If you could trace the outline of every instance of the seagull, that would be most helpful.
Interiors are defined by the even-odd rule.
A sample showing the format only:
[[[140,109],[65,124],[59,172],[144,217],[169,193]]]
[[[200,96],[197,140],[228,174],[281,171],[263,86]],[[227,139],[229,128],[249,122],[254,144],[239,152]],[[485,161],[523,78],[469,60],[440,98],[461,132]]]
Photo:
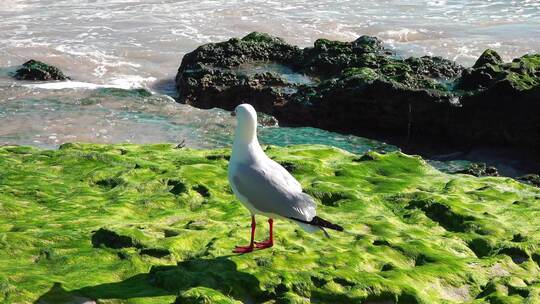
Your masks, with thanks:
[[[232,153],[228,168],[228,180],[235,195],[240,201],[251,213],[251,240],[249,245],[236,247],[233,252],[238,253],[247,253],[252,251],[256,248],[261,249],[273,247],[273,219],[279,218],[295,222],[305,230],[312,233],[321,229],[328,238],[328,234],[324,228],[343,231],[342,227],[316,216],[316,204],[312,197],[302,191],[301,184],[282,166],[268,157],[261,148],[257,138],[257,114],[254,108],[249,104],[239,104],[231,114],[237,118],[237,124],[235,132]],[[255,216],[257,214],[268,217],[269,229],[269,238],[262,242],[254,242],[254,237],[256,225]]]

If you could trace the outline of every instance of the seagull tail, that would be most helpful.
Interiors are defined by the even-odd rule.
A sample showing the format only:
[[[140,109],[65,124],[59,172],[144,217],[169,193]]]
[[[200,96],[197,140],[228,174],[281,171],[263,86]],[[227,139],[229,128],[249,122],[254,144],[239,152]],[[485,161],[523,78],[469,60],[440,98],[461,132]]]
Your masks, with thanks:
[[[338,231],[344,231],[343,227],[339,225],[332,223],[317,216],[315,216],[311,221],[307,221],[294,218],[290,218],[293,220],[298,222],[302,224],[306,224],[310,226],[313,226],[317,227],[321,229],[322,229],[325,233],[324,228],[326,228]]]

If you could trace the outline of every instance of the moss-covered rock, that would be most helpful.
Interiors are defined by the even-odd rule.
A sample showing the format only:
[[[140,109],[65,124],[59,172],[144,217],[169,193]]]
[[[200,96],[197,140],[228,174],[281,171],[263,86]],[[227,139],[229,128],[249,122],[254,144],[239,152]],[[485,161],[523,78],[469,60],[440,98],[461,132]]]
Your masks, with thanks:
[[[243,255],[231,255],[232,247],[249,241],[249,213],[231,194],[226,176],[228,150],[174,149],[174,145],[112,145],[66,144],[58,150],[42,150],[26,147],[0,147],[0,301],[7,303],[71,303],[75,301],[103,303],[402,303],[533,303],[539,302],[540,250],[539,217],[540,189],[505,178],[447,174],[437,171],[420,158],[396,152],[384,154],[370,153],[362,157],[324,146],[273,147],[267,151],[273,159],[288,165],[307,191],[317,199],[319,215],[345,227],[345,233],[334,232],[329,240],[320,233],[308,234],[291,222],[275,221],[275,247]],[[257,240],[265,239],[267,232],[265,219],[258,218]],[[95,182],[114,177],[122,181],[112,188]]]
[[[456,173],[468,174],[479,177],[486,176],[499,176],[498,169],[492,166],[488,166],[484,163],[471,163],[467,168],[460,170],[456,171]]]
[[[43,62],[32,59],[24,63],[20,68],[15,71],[14,78],[21,80],[37,80],[41,81],[54,80],[65,80],[69,79],[61,70],[56,67],[50,65]]]
[[[459,82],[458,88],[469,90],[479,90],[481,91],[493,89],[499,90],[504,89],[508,90],[512,89],[521,92],[526,92],[539,86],[540,82],[540,54],[525,55],[515,59],[509,63],[504,63],[498,54],[492,50],[486,50],[477,61],[472,68],[465,70]]]
[[[473,66],[473,68],[477,68],[488,65],[489,64],[494,65],[498,65],[503,64],[503,61],[499,54],[494,51],[495,50],[487,49],[481,55],[477,60]]]
[[[307,126],[371,137],[391,138],[391,143],[399,145],[430,143],[437,141],[449,146],[484,143],[540,148],[540,141],[536,140],[540,135],[540,106],[536,101],[540,99],[540,54],[525,55],[506,64],[494,50],[486,50],[472,67],[467,69],[450,60],[429,56],[402,58],[385,48],[377,37],[363,36],[352,42],[317,39],[312,46],[303,49],[287,44],[283,39],[255,32],[243,38],[204,45],[184,56],[176,78],[180,101],[202,108],[220,107],[229,110],[241,103],[249,102],[259,111],[273,116],[286,125]],[[259,72],[248,74],[239,72],[239,65],[256,65]],[[271,70],[277,64],[290,74],[264,72],[260,67],[265,65]],[[298,81],[307,78],[312,81]]]

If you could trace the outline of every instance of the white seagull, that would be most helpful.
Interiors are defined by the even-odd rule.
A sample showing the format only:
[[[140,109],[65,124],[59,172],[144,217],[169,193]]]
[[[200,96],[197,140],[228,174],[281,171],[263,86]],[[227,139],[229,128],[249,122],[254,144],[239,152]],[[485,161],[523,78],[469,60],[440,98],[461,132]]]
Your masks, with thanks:
[[[254,247],[261,249],[273,247],[273,218],[280,218],[294,221],[307,231],[312,232],[321,230],[327,235],[325,228],[343,231],[342,227],[316,216],[316,202],[307,194],[302,192],[302,188],[299,182],[282,166],[268,157],[261,148],[257,138],[257,115],[255,109],[250,104],[241,104],[230,114],[237,117],[237,123],[232,152],[228,168],[228,178],[232,189],[237,198],[251,211],[251,240],[249,246],[236,246],[234,253],[245,253],[253,251]],[[262,242],[254,242],[254,236],[256,224],[255,219],[255,213],[269,217],[269,238]]]

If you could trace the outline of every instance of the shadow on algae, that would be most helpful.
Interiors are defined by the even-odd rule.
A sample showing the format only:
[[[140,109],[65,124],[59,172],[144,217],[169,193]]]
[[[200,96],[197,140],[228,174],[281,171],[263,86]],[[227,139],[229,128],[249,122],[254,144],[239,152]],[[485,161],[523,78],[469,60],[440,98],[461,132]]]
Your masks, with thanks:
[[[111,299],[123,299],[167,296],[174,296],[194,287],[201,287],[216,290],[224,294],[228,294],[235,298],[242,298],[246,303],[270,300],[271,296],[260,289],[260,282],[255,276],[237,270],[236,264],[228,259],[231,256],[223,256],[215,258],[195,258],[184,261],[175,266],[153,266],[149,273],[138,274],[122,281],[89,286],[76,290],[68,291],[64,289],[60,283],[55,283],[51,289],[37,300],[35,304],[71,303],[75,304],[94,303],[92,299],[106,300]],[[246,298],[248,294],[257,296],[257,299]],[[179,299],[177,303],[188,303],[187,301]]]

